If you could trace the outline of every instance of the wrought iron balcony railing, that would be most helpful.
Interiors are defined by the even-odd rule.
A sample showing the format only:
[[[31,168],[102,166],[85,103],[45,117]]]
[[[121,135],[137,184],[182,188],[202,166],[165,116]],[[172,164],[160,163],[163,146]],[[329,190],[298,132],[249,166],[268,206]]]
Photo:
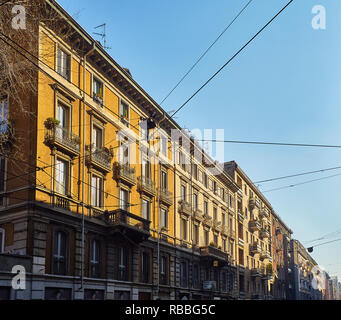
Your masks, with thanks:
[[[102,148],[96,148],[95,146],[91,145],[88,149],[87,161],[91,164],[96,166],[105,171],[110,172],[112,168],[111,167],[111,162],[113,158],[113,153],[108,149],[104,147]]]
[[[159,193],[159,196],[161,201],[165,202],[170,205],[173,203],[173,193],[168,190],[169,189],[164,188],[160,188],[158,189]]]
[[[225,252],[213,246],[209,246],[200,247],[200,252],[201,256],[208,257],[216,258],[224,261],[228,262],[228,253]]]
[[[45,143],[51,147],[51,146],[55,146],[61,148],[74,154],[79,154],[80,150],[80,138],[76,135],[71,132],[68,128],[65,128],[60,126],[56,126],[45,131]]]
[[[259,231],[260,231],[262,227],[260,222],[257,220],[251,220],[249,223],[249,227],[252,232]]]
[[[114,165],[114,179],[119,180],[123,180],[129,184],[131,185],[135,185],[136,183],[136,170],[129,165],[125,164],[120,164],[119,162],[115,162]]]
[[[270,236],[270,232],[269,229],[263,228],[260,230],[260,236],[262,239],[267,238],[271,237]]]
[[[106,219],[110,226],[115,229],[118,229],[129,237],[133,238],[135,242],[140,242],[145,240],[149,238],[150,232],[150,225],[151,221],[131,213],[122,209],[119,209],[112,211],[107,214]]]
[[[261,247],[260,245],[255,243],[255,244],[250,245],[249,249],[250,251],[250,255],[259,254],[262,252]]]
[[[142,192],[147,193],[153,196],[155,196],[155,182],[149,177],[143,176],[141,176],[137,178],[137,188],[139,192]]]

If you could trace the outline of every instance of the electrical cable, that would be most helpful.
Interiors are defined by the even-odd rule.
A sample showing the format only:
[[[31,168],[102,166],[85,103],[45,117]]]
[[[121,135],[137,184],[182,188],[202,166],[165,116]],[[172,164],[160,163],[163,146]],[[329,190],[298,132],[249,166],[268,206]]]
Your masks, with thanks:
[[[231,57],[224,65],[220,68],[193,94],[171,115],[171,118],[175,116],[180,110],[184,108],[187,103],[191,101],[203,88],[207,86],[208,82],[209,83],[228,65],[258,36],[260,34],[278,17],[294,0],[290,0],[280,11],[263,26],[248,42]]]
[[[230,23],[225,28],[207,49],[202,54],[199,58],[189,69],[185,74],[177,83],[165,97],[160,103],[161,106],[163,103],[175,90],[184,80],[193,70],[198,64],[206,55],[210,50],[218,41],[224,34],[233,24],[238,18],[247,8],[251,3],[254,0],[249,0],[247,4],[243,7]]]

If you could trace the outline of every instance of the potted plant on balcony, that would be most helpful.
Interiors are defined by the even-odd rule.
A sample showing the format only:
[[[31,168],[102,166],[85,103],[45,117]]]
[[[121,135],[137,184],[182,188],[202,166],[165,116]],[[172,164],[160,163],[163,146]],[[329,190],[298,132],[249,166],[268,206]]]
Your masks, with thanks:
[[[44,122],[44,124],[45,128],[50,130],[55,128],[60,125],[60,121],[52,117],[47,118]]]

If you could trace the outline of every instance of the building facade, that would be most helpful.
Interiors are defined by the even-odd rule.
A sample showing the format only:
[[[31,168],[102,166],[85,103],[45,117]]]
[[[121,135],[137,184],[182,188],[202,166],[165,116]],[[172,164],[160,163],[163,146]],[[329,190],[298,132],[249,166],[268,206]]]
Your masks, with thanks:
[[[75,299],[101,300],[110,299],[124,300],[179,299],[187,300],[226,299],[287,299],[293,297],[291,282],[294,277],[293,265],[298,271],[308,259],[303,251],[296,245],[297,259],[293,258],[291,232],[242,169],[234,161],[221,165],[212,159],[189,134],[184,131],[137,83],[128,69],[121,67],[55,0],[35,0],[30,2],[39,4],[41,19],[36,27],[27,31],[35,36],[36,41],[21,46],[16,43],[7,49],[18,56],[14,64],[20,70],[21,63],[29,61],[34,67],[27,88],[14,97],[5,81],[0,82],[1,151],[0,168],[0,299],[70,300]],[[12,287],[13,271],[21,265],[26,273],[24,289],[17,290]],[[300,284],[297,288],[303,298],[304,288]]]
[[[271,239],[272,235],[271,206],[245,173],[235,161],[224,163],[225,171],[230,175],[239,187],[236,198],[236,208],[238,216],[237,225],[237,245],[236,256],[238,268],[239,292],[241,299],[272,299],[271,291],[271,287],[273,283],[273,252]]]
[[[22,98],[35,116],[25,119],[15,110],[16,102],[5,90],[1,96],[1,104],[7,111],[5,120],[15,124],[17,129],[28,128],[21,133],[21,157],[12,157],[11,148],[1,161],[5,169],[2,205],[0,210],[1,254],[0,259],[4,261],[16,256],[27,257],[31,261],[27,273],[27,287],[21,295],[25,299],[237,299],[236,220],[236,193],[239,186],[222,170],[212,174],[216,164],[165,112],[134,80],[128,69],[121,68],[55,1],[46,0],[46,11],[57,13],[58,29],[43,20],[39,25],[35,50],[39,54],[36,75],[37,93]],[[0,285],[3,295],[13,297],[8,267],[0,271]]]

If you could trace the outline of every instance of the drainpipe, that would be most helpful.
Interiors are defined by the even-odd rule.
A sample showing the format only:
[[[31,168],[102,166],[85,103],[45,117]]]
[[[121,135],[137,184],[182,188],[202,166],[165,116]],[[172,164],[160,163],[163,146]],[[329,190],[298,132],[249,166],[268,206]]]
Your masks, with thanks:
[[[158,297],[159,299],[160,287],[160,233],[161,231],[160,224],[160,177],[161,171],[160,160],[159,156],[161,139],[159,139],[159,147],[157,151],[157,163],[158,167],[157,174],[158,172],[157,192],[157,202],[158,206],[157,211],[158,218],[157,229],[157,237],[158,235],[157,244],[157,252],[158,274],[157,278],[158,280],[157,291]],[[164,112],[162,120],[158,123],[157,127],[158,131],[160,128],[160,124],[164,121],[165,117],[165,113]],[[167,143],[167,151],[168,149],[168,141]]]
[[[82,204],[81,202],[82,208],[82,227],[81,244],[82,242],[81,249],[81,286],[79,289],[79,291],[83,290],[84,278],[84,261],[85,233],[85,225],[84,206],[85,194],[84,190],[85,180],[85,123],[86,113],[85,109],[86,109],[85,103],[86,87],[86,60],[87,56],[91,54],[95,49],[96,48],[95,41],[92,48],[83,56],[83,95],[82,99],[83,103],[83,122],[82,120],[83,129],[82,133],[83,137],[83,144],[82,148],[83,154],[82,177]]]

